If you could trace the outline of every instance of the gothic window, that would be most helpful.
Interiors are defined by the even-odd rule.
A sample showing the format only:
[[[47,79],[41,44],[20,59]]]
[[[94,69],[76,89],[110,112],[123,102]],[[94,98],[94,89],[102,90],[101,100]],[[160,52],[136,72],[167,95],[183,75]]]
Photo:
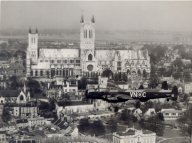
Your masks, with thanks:
[[[121,67],[117,67],[117,70],[121,70]]]
[[[65,63],[67,63],[67,60],[62,61]]]
[[[66,76],[68,76],[68,70],[66,70]]]
[[[88,34],[87,35],[87,30],[84,30],[84,38],[87,38]]]
[[[23,101],[24,99],[22,94],[20,97],[20,101]]]
[[[65,73],[66,70],[64,68],[63,72],[63,76],[67,75],[65,74],[66,72]]]
[[[138,71],[138,75],[141,75],[141,72],[139,68]]]
[[[92,38],[92,32],[93,31],[89,30],[89,38]]]
[[[144,60],[142,63],[144,65],[146,65]]]
[[[40,76],[43,76],[43,71],[41,69],[40,74]]]
[[[51,60],[51,63],[54,63],[54,60]]]
[[[49,71],[46,72],[47,76],[49,76]]]
[[[86,38],[86,30],[84,30],[84,38]]]
[[[87,67],[88,71],[92,71],[93,69],[93,65],[88,65]]]
[[[70,60],[71,65],[73,62],[74,64],[74,60]]]
[[[121,62],[119,62],[121,61],[117,62],[117,66],[120,67],[121,67]]]
[[[33,71],[31,71],[31,76],[33,76]]]
[[[35,74],[35,76],[38,76],[38,71],[36,69]]]
[[[91,61],[92,61],[92,54],[89,54],[88,56],[88,60]]]

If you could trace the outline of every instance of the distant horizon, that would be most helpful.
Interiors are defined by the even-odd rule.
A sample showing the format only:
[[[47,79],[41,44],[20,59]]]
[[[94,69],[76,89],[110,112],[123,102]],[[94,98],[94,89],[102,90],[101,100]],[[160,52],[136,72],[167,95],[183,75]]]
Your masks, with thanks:
[[[85,19],[90,19],[93,14],[96,20],[96,31],[113,32],[128,32],[132,31],[143,32],[177,32],[192,33],[192,21],[191,17],[192,9],[192,2],[182,2],[177,1],[173,2],[169,1],[164,2],[144,1],[139,2],[125,1],[118,2],[116,1],[108,2],[96,1],[92,2],[88,1],[78,1],[76,2],[62,1],[1,1],[1,31],[20,30],[26,30],[30,27],[33,29],[37,28],[42,31],[47,30],[53,30],[72,31],[79,30],[80,26],[80,18],[82,14],[85,16]]]

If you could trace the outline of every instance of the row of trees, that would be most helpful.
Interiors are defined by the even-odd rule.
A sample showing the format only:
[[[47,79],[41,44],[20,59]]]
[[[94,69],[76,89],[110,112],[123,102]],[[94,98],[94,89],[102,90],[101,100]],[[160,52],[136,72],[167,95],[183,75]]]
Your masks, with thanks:
[[[31,96],[36,95],[34,94],[39,94],[43,93],[42,88],[41,90],[41,86],[39,82],[31,78],[29,78],[26,84],[26,87],[30,87]],[[12,76],[8,79],[7,83],[8,81],[8,88],[14,90],[22,89],[24,85],[24,81],[20,79],[16,76]]]
[[[166,46],[156,45],[158,46],[152,45],[144,45],[142,49],[147,49],[149,53],[151,64],[155,65],[156,64],[164,57],[166,52],[168,49],[168,47]]]
[[[92,135],[98,136],[106,134],[105,133],[105,127],[102,122],[101,120],[96,120],[92,122],[88,121],[90,120],[85,118],[80,120],[78,128],[81,133]]]
[[[125,109],[125,111],[124,109],[120,115],[119,120],[123,122],[126,125],[130,127],[134,126],[136,128],[140,129],[144,129],[149,130],[155,132],[158,136],[162,136],[164,132],[164,128],[165,128],[163,115],[160,113],[154,114],[154,115],[150,117],[145,119],[145,118],[138,119],[138,118],[133,115],[132,111]]]

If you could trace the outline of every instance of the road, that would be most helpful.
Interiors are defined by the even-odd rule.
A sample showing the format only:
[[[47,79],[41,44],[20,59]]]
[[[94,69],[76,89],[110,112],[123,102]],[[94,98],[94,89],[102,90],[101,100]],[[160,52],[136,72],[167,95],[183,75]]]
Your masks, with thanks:
[[[172,138],[164,138],[156,143],[167,143],[163,141],[165,141],[175,139],[186,139],[188,137],[176,137]]]

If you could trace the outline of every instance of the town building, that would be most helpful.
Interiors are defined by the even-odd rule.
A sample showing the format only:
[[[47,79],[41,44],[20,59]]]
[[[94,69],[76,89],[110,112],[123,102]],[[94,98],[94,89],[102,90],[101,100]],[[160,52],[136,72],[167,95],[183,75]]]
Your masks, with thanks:
[[[0,91],[2,89],[6,89],[7,87],[7,81],[5,77],[5,75],[1,74],[0,75]]]
[[[17,103],[15,104],[25,103],[29,101],[30,101],[30,93],[31,92],[27,91],[25,84],[24,85],[23,89],[19,90],[9,90],[11,89],[7,90],[9,89],[4,90],[0,90],[0,102],[1,104],[10,103]]]
[[[73,82],[68,80],[66,80],[64,84],[64,85],[63,89],[64,93],[73,93],[77,94],[78,92],[78,86],[77,81]]]
[[[124,132],[119,132],[113,133],[113,143],[155,143],[156,141],[156,133],[146,130],[138,130],[131,128],[128,129]]]
[[[0,131],[0,143],[7,143],[7,137],[6,139],[7,135],[6,137],[6,131]]]
[[[77,95],[78,93],[78,84],[77,80],[70,79],[66,80],[62,79],[56,79],[56,81],[52,81],[51,83],[48,83],[47,96],[48,98],[52,98],[57,99],[61,98],[62,94],[66,94],[69,93]]]
[[[16,120],[16,126],[19,128],[23,128],[28,127],[28,120],[26,119],[20,119]]]
[[[99,100],[95,100],[93,103],[95,108],[95,110],[99,111],[103,111],[108,110],[111,105],[112,104],[106,101],[102,100],[97,99]]]
[[[61,115],[70,115],[76,113],[86,113],[90,111],[93,111],[94,109],[94,105],[91,103],[80,101],[64,102],[60,101],[62,102],[57,102],[56,105],[57,115],[60,119]]]
[[[149,108],[144,114],[144,118],[146,118],[146,119],[152,116],[156,115],[156,112],[154,108]]]
[[[37,117],[33,118],[29,118],[28,121],[28,125],[29,127],[38,126],[45,126],[43,125],[47,124],[47,119],[46,119],[43,117]]]
[[[150,58],[147,50],[142,50],[138,49],[132,50],[133,49],[132,45],[128,46],[109,45],[95,44],[95,19],[93,16],[90,21],[86,21],[82,15],[80,22],[81,26],[80,31],[80,45],[54,45],[48,46],[42,44],[38,40],[39,35],[37,28],[34,33],[30,28],[28,35],[28,44],[26,60],[26,77],[43,77],[47,78],[60,77],[75,77],[78,75],[89,77],[96,77],[101,74],[105,69],[109,69],[114,73],[120,73],[118,72],[134,75],[145,75],[150,73]]]
[[[27,102],[29,103],[19,104],[14,104],[12,105],[13,111],[13,116],[16,117],[25,118],[27,117],[30,118],[28,117],[32,118],[37,116],[38,114],[38,108],[36,103],[34,102]]]
[[[179,118],[179,117],[183,115],[183,111],[181,110],[177,110],[172,108],[170,109],[162,109],[161,112],[163,114],[165,122],[166,121],[171,120],[175,120]]]
[[[188,94],[191,93],[192,93],[192,82],[187,82],[189,83],[184,83],[183,87],[184,85],[184,93]]]
[[[31,127],[38,126],[50,125],[52,123],[49,121],[53,119],[49,119],[42,117],[37,116],[39,117],[29,118],[25,118],[16,120],[16,126],[19,128]]]

